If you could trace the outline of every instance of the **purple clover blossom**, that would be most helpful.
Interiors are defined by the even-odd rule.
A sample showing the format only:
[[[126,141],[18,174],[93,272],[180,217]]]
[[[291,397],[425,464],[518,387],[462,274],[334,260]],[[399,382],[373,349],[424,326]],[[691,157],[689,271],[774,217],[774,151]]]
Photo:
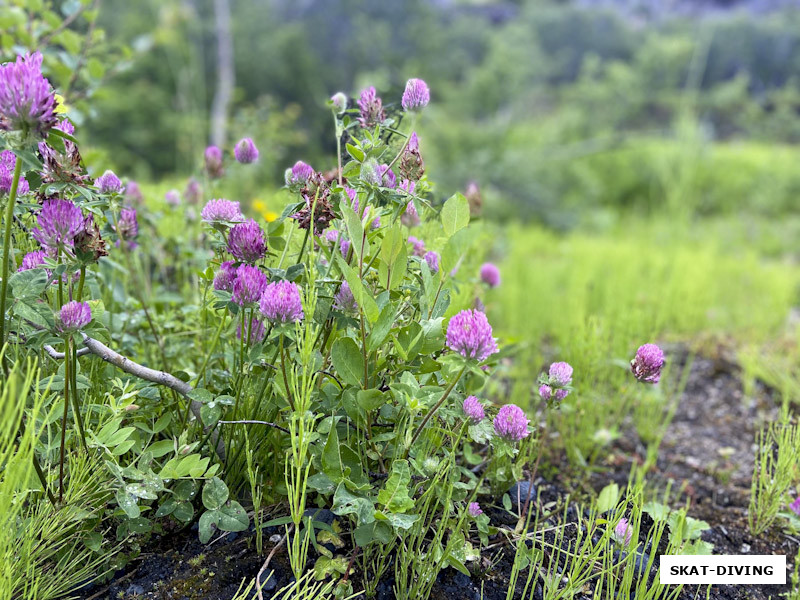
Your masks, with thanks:
[[[407,203],[404,213],[401,216],[401,223],[410,228],[420,225],[421,221],[417,210],[413,200]],[[407,179],[404,183],[408,183]],[[412,186],[413,189],[413,182],[411,182]]]
[[[434,274],[438,273],[439,269],[440,256],[438,252],[433,251],[429,251],[424,254],[424,259],[428,266],[431,272]]]
[[[9,150],[5,150],[0,153],[0,194],[6,193],[10,193],[13,181],[13,175],[16,164],[16,156]],[[21,175],[17,187],[17,195],[26,195],[30,190],[29,185],[25,177]]]
[[[224,199],[211,199],[204,207],[201,211],[201,217],[203,221],[214,223],[219,222],[241,222],[245,220],[240,208],[240,203]]]
[[[562,387],[570,384],[572,380],[573,369],[567,362],[557,362],[551,364],[549,368],[549,376],[552,384]]]
[[[63,334],[70,334],[78,331],[88,325],[92,318],[91,308],[89,304],[85,302],[71,301],[64,305],[56,316],[55,325],[57,332]]]
[[[636,355],[631,362],[631,370],[634,375],[639,381],[653,384],[658,383],[661,375],[661,370],[665,362],[664,352],[657,345],[650,343],[642,345],[638,349]]]
[[[204,163],[206,171],[211,178],[219,178],[224,175],[223,158],[222,150],[216,146],[212,145],[207,147],[204,153]]]
[[[479,516],[483,514],[483,511],[480,506],[478,502],[471,502],[468,506],[468,514],[474,518]]]
[[[21,265],[18,269],[18,271],[23,271],[37,268],[44,265],[47,254],[45,251],[40,250],[38,251],[30,252],[25,255],[22,260]]]
[[[45,200],[42,209],[37,218],[38,227],[31,230],[32,236],[45,248],[52,254],[56,253],[59,248],[73,246],[75,236],[83,230],[84,224],[83,216],[79,207],[69,200],[55,198]]]
[[[298,322],[304,318],[304,313],[300,293],[300,288],[294,283],[282,280],[268,284],[260,299],[260,311],[269,321],[280,323]]]
[[[0,130],[12,131],[35,132],[39,138],[45,138],[48,132],[58,121],[55,113],[56,101],[50,83],[41,73],[42,57],[40,51],[22,56],[17,56],[16,61],[0,65]]]
[[[234,148],[234,154],[237,161],[243,164],[249,164],[255,162],[259,156],[259,152],[252,139],[250,138],[243,138],[238,142]]]
[[[500,272],[497,266],[492,263],[488,262],[482,265],[480,269],[480,280],[491,288],[494,288],[500,285]]]
[[[796,515],[800,516],[800,496],[798,496],[789,506],[789,507]]]
[[[101,193],[105,194],[114,193],[119,193],[122,189],[122,182],[112,170],[106,170],[102,175],[95,180],[95,185]]]
[[[392,189],[396,187],[396,175],[391,169],[388,164],[382,164],[378,166],[378,172],[380,179],[380,184],[384,187]]]
[[[449,320],[446,336],[447,344],[450,349],[461,354],[462,356],[482,362],[491,355],[499,351],[495,340],[492,336],[492,328],[483,312],[473,309],[461,310]]]
[[[259,268],[249,265],[240,265],[236,270],[236,275],[232,285],[232,301],[241,306],[252,303],[258,302],[262,295],[268,284],[268,277]]]
[[[613,536],[618,543],[626,546],[630,545],[633,534],[633,527],[631,526],[626,518],[621,518],[614,529]]]
[[[349,239],[342,239],[339,243],[340,251],[343,257],[346,259],[350,249],[351,243]]]
[[[138,234],[138,222],[136,209],[130,208],[125,208],[120,211],[120,216],[117,224],[116,231],[119,237],[118,246],[120,241],[125,241],[128,248],[133,249],[138,245],[134,241]]]
[[[403,191],[410,195],[413,195],[415,191],[416,183],[414,180],[405,179],[399,184],[398,189]]]
[[[176,207],[180,205],[180,192],[176,189],[171,189],[165,193],[165,200],[167,204],[173,207]]]
[[[286,185],[303,185],[307,183],[309,179],[311,179],[315,173],[313,167],[302,161],[297,161],[293,166],[290,171],[287,172]]]
[[[341,115],[346,111],[348,103],[348,99],[346,95],[342,92],[337,92],[330,98],[331,106],[334,111],[337,115]]]
[[[251,345],[255,345],[261,343],[266,336],[266,327],[264,322],[260,319],[254,316],[252,316],[249,321],[249,325],[245,329],[245,340]],[[242,338],[242,327],[240,322],[237,328],[236,337],[241,340]]]
[[[69,135],[74,135],[75,131],[74,125],[68,118],[64,118],[55,125],[54,128],[63,132]],[[73,142],[70,142],[67,140],[68,144]]]
[[[406,147],[406,150],[413,153],[419,153],[419,140],[416,132],[415,131],[410,134]]]
[[[408,236],[408,243],[412,244],[413,248],[413,255],[421,258],[425,256],[426,251],[424,242],[414,236]]]
[[[467,417],[475,424],[480,423],[485,417],[485,412],[483,407],[477,397],[473,396],[469,396],[463,401],[462,408]]]
[[[413,78],[408,80],[401,101],[402,106],[405,111],[413,111],[426,107],[430,100],[430,92],[428,86],[422,79]]]
[[[528,427],[529,421],[526,417],[522,409],[513,404],[507,404],[500,409],[494,420],[493,424],[495,432],[498,436],[511,442],[520,441],[529,435]]]
[[[539,388],[539,395],[544,401],[549,402],[552,396],[552,390],[551,386],[546,384],[542,384]]]
[[[187,203],[193,205],[199,203],[202,197],[202,189],[200,183],[193,177],[188,180],[188,181],[183,195]]]
[[[234,261],[225,261],[221,263],[221,265],[214,278],[213,283],[214,290],[232,292],[234,282],[236,278],[236,269],[234,266]]]
[[[381,98],[377,96],[375,88],[371,86],[362,91],[357,103],[359,108],[360,114],[357,120],[362,128],[372,127],[382,124],[385,119],[385,113],[382,104]]]
[[[143,195],[140,188],[139,184],[134,180],[130,180],[127,184],[124,191],[124,195],[126,199],[130,202],[134,204],[140,204],[143,200]]]
[[[230,231],[228,239],[228,250],[234,257],[243,262],[254,263],[265,256],[267,249],[267,243],[262,229],[255,220],[250,219],[242,223],[235,225]]]
[[[345,280],[341,285],[335,296],[334,308],[343,312],[354,312],[358,310],[358,305],[355,299],[349,284]]]

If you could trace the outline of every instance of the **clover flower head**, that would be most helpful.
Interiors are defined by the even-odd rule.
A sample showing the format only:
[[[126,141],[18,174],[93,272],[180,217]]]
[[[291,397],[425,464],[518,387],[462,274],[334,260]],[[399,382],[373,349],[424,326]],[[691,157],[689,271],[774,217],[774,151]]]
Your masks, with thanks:
[[[249,345],[254,345],[262,342],[266,336],[266,327],[264,322],[256,316],[252,316],[249,321],[249,325],[246,325],[245,330],[245,341],[249,341]],[[242,325],[240,321],[236,333],[237,339],[242,339]]]
[[[542,384],[539,388],[539,393],[541,398],[547,402],[551,399],[552,395],[552,387],[546,384]]]
[[[493,424],[495,432],[498,436],[508,441],[513,442],[520,441],[529,435],[528,427],[529,421],[526,417],[524,411],[514,404],[507,404],[500,409],[494,420]]]
[[[614,529],[613,536],[617,542],[626,546],[630,545],[633,534],[633,527],[631,526],[626,518],[621,518]]]
[[[224,261],[215,275],[213,282],[213,286],[215,290],[232,292],[237,270],[234,266],[234,261]]]
[[[225,199],[211,199],[204,207],[201,211],[201,217],[203,221],[210,222],[243,222],[245,218],[241,211],[239,202],[232,201]]]
[[[413,195],[416,187],[416,181],[405,179],[399,184],[398,189],[399,189],[409,194],[409,195]]]
[[[230,230],[227,248],[231,255],[243,262],[254,263],[265,256],[267,249],[267,243],[262,229],[255,220],[250,219],[242,223],[239,223]]]
[[[13,182],[13,176],[16,164],[16,157],[12,151],[8,150],[4,150],[0,152],[0,194],[10,193]],[[26,195],[30,190],[29,184],[25,177],[21,175],[17,187],[17,196]]]
[[[138,235],[138,222],[136,209],[130,208],[125,208],[120,211],[120,216],[118,220],[116,231],[120,239],[128,242],[128,246],[132,249],[136,247],[136,245],[133,241]]]
[[[412,244],[413,250],[413,255],[420,257],[424,257],[426,250],[424,242],[414,236],[408,236],[408,243]]]
[[[374,87],[371,86],[362,91],[357,103],[359,108],[360,115],[357,120],[362,128],[372,127],[382,124],[385,119],[385,112],[383,108],[381,98],[378,96]]]
[[[431,272],[434,274],[438,273],[439,269],[440,256],[438,252],[433,251],[429,251],[425,253],[424,258]]]
[[[297,161],[290,170],[286,181],[287,185],[303,185],[314,176],[314,169],[306,163],[302,161]]]
[[[789,507],[793,512],[799,516],[800,516],[800,496],[798,496],[789,506]]]
[[[70,200],[56,198],[45,200],[42,209],[37,218],[38,227],[31,230],[32,236],[53,255],[60,247],[73,247],[75,235],[81,232],[84,226],[84,220],[81,210]]]
[[[106,170],[102,175],[95,180],[95,184],[99,191],[104,194],[113,193],[119,193],[122,189],[122,183],[118,176],[112,170]]]
[[[421,222],[419,215],[413,200],[407,203],[404,213],[401,216],[401,223],[409,227],[413,227],[418,226]],[[404,183],[409,183],[409,181],[405,179]],[[413,190],[413,182],[410,182]]]
[[[358,306],[351,289],[348,283],[344,280],[335,296],[334,307],[343,312],[354,312],[358,310]]]
[[[260,299],[260,311],[269,321],[280,323],[298,322],[304,318],[300,289],[295,283],[282,280],[268,284]]]
[[[468,506],[468,511],[469,515],[473,517],[477,517],[484,513],[478,502],[471,502]]]
[[[477,397],[470,395],[463,401],[462,408],[467,417],[475,424],[480,423],[485,417],[485,412],[483,407]]]
[[[212,145],[207,147],[204,153],[204,163],[206,171],[211,178],[218,178],[224,176],[223,155],[222,150],[216,146]]]
[[[173,207],[176,207],[180,205],[180,192],[176,189],[171,189],[165,193],[165,200],[167,204]]]
[[[491,262],[487,262],[482,265],[480,269],[480,280],[491,288],[494,288],[500,285],[500,272],[497,266]]]
[[[427,84],[422,79],[412,78],[407,81],[401,102],[402,106],[405,111],[413,111],[426,107],[430,100],[430,92]]]
[[[22,260],[21,265],[18,269],[18,271],[23,271],[37,268],[44,265],[47,254],[44,250],[40,250],[27,253]]]
[[[0,130],[29,132],[34,133],[41,139],[45,138],[50,129],[54,127],[58,121],[56,114],[56,100],[49,81],[41,73],[42,55],[38,52],[17,57],[15,61],[0,65]]]
[[[639,347],[634,358],[631,362],[631,370],[634,375],[639,381],[653,384],[658,383],[665,360],[664,352],[656,345],[651,343],[647,343]]]
[[[391,169],[388,164],[382,164],[378,166],[378,171],[380,179],[380,183],[383,187],[392,188],[392,189],[396,187],[396,175]]]
[[[202,197],[202,188],[199,182],[192,176],[188,181],[185,189],[183,195],[187,203],[193,205],[199,203]]]
[[[332,108],[336,114],[341,115],[346,111],[348,103],[348,99],[346,95],[341,92],[336,92],[330,99]]]
[[[83,328],[88,325],[92,318],[91,308],[89,304],[85,302],[71,301],[63,305],[56,317],[56,322],[55,324],[57,333],[66,334],[73,333]]]
[[[242,306],[252,303],[258,302],[262,295],[268,284],[268,277],[257,267],[245,264],[240,266],[236,269],[235,278],[232,285],[232,301]]]
[[[133,180],[129,180],[126,186],[125,185],[124,195],[127,201],[134,204],[140,204],[143,200],[143,195],[141,191],[140,187],[137,182]]]
[[[489,356],[499,351],[495,340],[492,336],[492,328],[483,312],[472,309],[467,309],[459,312],[450,319],[447,330],[446,339],[449,348],[467,358],[475,359],[479,362],[486,360]]]
[[[570,384],[572,380],[573,369],[567,362],[555,362],[550,365],[549,370],[549,376],[552,384],[559,386],[566,386]]]
[[[255,162],[259,156],[259,152],[252,139],[250,138],[243,138],[238,142],[234,148],[234,154],[237,161],[243,164],[249,164]]]

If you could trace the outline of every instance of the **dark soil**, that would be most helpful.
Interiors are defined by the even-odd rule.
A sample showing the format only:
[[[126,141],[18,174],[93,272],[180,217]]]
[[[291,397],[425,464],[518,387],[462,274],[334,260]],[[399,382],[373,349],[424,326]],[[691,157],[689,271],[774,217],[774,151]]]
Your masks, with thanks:
[[[662,444],[656,468],[650,474],[648,480],[664,487],[671,481],[674,494],[671,506],[678,506],[690,500],[689,516],[705,520],[712,526],[702,534],[702,539],[713,544],[717,554],[786,554],[790,570],[799,548],[798,540],[782,532],[778,524],[757,539],[749,534],[746,518],[754,453],[754,434],[760,423],[777,416],[776,403],[767,390],[758,388],[754,397],[745,397],[735,366],[725,359],[695,359],[678,410]],[[253,531],[225,536],[206,546],[199,543],[195,530],[154,538],[139,557],[109,583],[87,586],[77,596],[84,600],[127,600],[136,598],[182,600],[228,600],[235,595],[243,579],[251,580],[259,570],[265,557],[256,555]],[[479,561],[471,563],[472,578],[450,568],[441,572],[431,595],[438,600],[505,600],[515,551],[498,536]],[[611,481],[626,485],[632,460],[641,462],[645,449],[629,436],[623,436],[613,449],[603,472],[593,475],[588,483],[598,491]],[[547,469],[548,481],[538,475],[535,483],[543,507],[563,505],[568,490],[575,490],[575,474],[565,462]],[[707,597],[716,600],[776,600],[791,589],[787,586],[714,586]],[[292,580],[283,547],[276,553],[269,565],[274,571],[265,599]],[[483,503],[493,525],[514,527],[518,518],[499,507]],[[391,575],[378,585],[378,600],[393,600]],[[271,528],[264,532],[264,556],[274,547],[279,529]],[[707,589],[686,588],[679,599],[705,598]],[[513,598],[520,598],[527,572],[523,572]],[[571,506],[566,520],[576,519],[576,508]],[[541,598],[541,588],[534,588],[532,599]],[[653,525],[645,515],[642,530]],[[351,576],[355,585],[359,585],[361,573]],[[349,556],[352,548],[346,547],[338,552]],[[655,570],[647,575],[649,582],[655,577]]]

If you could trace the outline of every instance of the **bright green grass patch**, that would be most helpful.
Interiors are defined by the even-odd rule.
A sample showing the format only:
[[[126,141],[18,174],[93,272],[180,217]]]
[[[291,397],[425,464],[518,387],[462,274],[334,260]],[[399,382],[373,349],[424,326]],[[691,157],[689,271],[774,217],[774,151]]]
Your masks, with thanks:
[[[507,254],[501,265],[503,283],[487,295],[487,308],[496,333],[507,345],[516,344],[516,357],[511,368],[512,391],[510,401],[529,407],[537,404],[535,377],[550,360],[565,360],[575,367],[575,391],[562,408],[559,428],[564,436],[582,430],[587,439],[575,441],[579,448],[592,448],[591,436],[604,429],[615,430],[626,414],[625,407],[656,391],[639,384],[631,377],[627,365],[639,345],[648,342],[677,342],[717,336],[742,346],[760,345],[786,333],[787,322],[800,280],[800,269],[791,264],[765,260],[742,244],[723,245],[714,240],[670,232],[665,226],[643,224],[625,227],[624,233],[600,236],[575,233],[563,236],[537,228],[513,227],[506,232]],[[677,367],[669,377],[680,377]]]

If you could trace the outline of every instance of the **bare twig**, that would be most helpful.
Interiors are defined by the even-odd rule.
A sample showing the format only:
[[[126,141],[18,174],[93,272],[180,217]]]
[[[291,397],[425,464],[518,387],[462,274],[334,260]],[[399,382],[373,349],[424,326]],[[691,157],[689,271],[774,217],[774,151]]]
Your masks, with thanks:
[[[43,348],[48,355],[52,358],[56,360],[63,360],[66,356],[64,352],[60,352],[56,350],[50,345],[44,345]],[[83,347],[76,351],[76,356],[83,356],[91,353],[88,347]]]
[[[274,423],[265,421],[257,420],[239,420],[227,421],[221,420],[217,422],[220,424],[252,424],[265,425],[279,430],[288,434],[291,433],[287,429]]]

